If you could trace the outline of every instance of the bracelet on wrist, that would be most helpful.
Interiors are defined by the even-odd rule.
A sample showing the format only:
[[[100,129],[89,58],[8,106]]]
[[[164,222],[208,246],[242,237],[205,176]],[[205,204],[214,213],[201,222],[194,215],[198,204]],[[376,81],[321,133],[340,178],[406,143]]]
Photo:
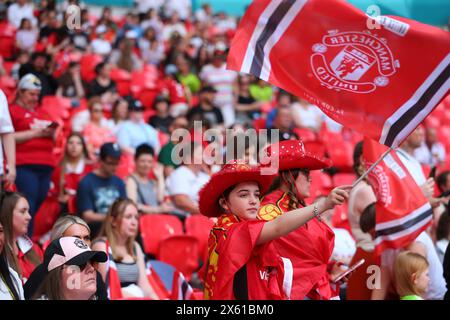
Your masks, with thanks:
[[[314,217],[318,219],[320,221],[322,221],[321,213],[319,213],[318,207],[318,203],[316,203],[318,202],[314,203],[313,213]]]

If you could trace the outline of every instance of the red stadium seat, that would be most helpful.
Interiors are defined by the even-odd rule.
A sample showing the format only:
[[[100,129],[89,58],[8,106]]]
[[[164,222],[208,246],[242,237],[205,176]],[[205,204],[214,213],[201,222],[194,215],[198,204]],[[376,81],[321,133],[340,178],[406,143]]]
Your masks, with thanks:
[[[103,59],[100,55],[94,54],[86,54],[81,57],[80,62],[80,70],[81,76],[84,81],[89,82],[93,81],[96,77],[95,68],[97,64],[103,61]]]
[[[71,101],[69,98],[62,97],[56,96],[46,96],[42,99],[41,106],[43,110],[45,110],[52,118],[54,122],[60,119],[67,119],[70,117]]]
[[[0,35],[0,44],[1,42],[0,49],[0,55],[4,58],[9,58],[13,57],[15,50],[15,45],[16,41],[15,37]]]
[[[141,102],[145,109],[152,109],[153,107],[154,101],[156,97],[161,93],[158,89],[144,89],[139,92],[137,99]]]
[[[339,138],[334,140],[330,140],[326,142],[328,156],[333,162],[333,166],[337,168],[343,172],[351,172],[353,163],[353,148],[352,144],[343,140],[339,141]],[[333,136],[338,138],[338,135]]]
[[[215,223],[210,219],[204,216],[200,215],[193,215],[195,216],[190,216],[185,220],[186,234],[193,236],[198,240],[199,247],[199,251],[201,258],[206,258],[208,250],[208,241],[209,235],[211,230]]]
[[[333,175],[332,179],[334,187],[340,186],[343,185],[351,185],[356,179],[356,175],[352,173],[335,173],[337,174]]]
[[[318,140],[316,135],[312,130],[304,128],[294,128],[293,131],[303,142],[310,142]]]
[[[148,72],[144,71],[138,71],[132,72],[131,77],[131,82],[130,86],[131,94],[132,94],[134,98],[138,98],[139,100],[139,95],[144,89],[155,90],[156,88],[156,82],[157,78],[153,72]]]
[[[262,118],[258,119],[255,119],[253,122],[253,127],[257,132],[262,129],[265,129],[266,127],[266,119]]]
[[[188,235],[174,235],[162,240],[159,246],[158,256],[158,260],[171,264],[189,280],[191,277],[193,272],[197,270],[199,266],[199,258],[198,241],[196,237]]]
[[[122,96],[126,96],[130,94],[131,92],[131,74],[127,71],[122,69],[116,68],[111,70],[111,79],[116,82],[117,88],[118,93]]]
[[[153,255],[157,255],[159,246],[161,241],[170,236],[179,235],[183,235],[183,227],[181,221],[177,217],[172,215],[156,214],[150,215],[144,215],[140,217],[140,229],[143,242],[144,248],[145,253]]]
[[[120,159],[119,165],[116,171],[116,174],[119,178],[124,179],[130,175],[134,170],[135,169],[135,165],[134,160],[132,155],[126,153],[122,153],[122,155]]]

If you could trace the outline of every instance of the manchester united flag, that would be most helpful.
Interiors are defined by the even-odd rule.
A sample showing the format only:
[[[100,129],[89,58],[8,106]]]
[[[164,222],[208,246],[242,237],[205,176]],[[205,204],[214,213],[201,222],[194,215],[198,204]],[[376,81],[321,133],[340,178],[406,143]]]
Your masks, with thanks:
[[[232,43],[228,58],[228,68],[253,75],[305,99],[321,108],[326,114],[338,122],[388,146],[398,146],[448,93],[450,86],[450,34],[437,28],[399,17],[381,16],[372,19],[363,12],[342,0],[254,0],[244,15]]]
[[[421,189],[417,184],[394,150],[392,150],[369,174],[369,180],[377,196],[376,211],[375,244],[375,253],[380,254],[385,248],[401,248],[406,246],[416,239],[419,234],[427,228],[432,218],[432,209],[428,200],[424,195]],[[371,166],[388,148],[370,139],[365,139],[363,147],[363,157],[367,167]]]

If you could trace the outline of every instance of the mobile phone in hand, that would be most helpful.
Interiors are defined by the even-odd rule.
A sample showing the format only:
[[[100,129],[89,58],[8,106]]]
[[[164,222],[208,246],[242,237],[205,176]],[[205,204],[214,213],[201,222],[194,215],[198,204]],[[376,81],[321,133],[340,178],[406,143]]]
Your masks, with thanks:
[[[56,122],[51,122],[47,127],[48,128],[55,129],[60,125]]]
[[[346,276],[353,272],[356,269],[364,264],[365,260],[366,259],[362,259],[358,261],[357,262],[342,273],[337,276],[336,278],[332,280],[334,282],[332,283],[337,283],[341,280]]]

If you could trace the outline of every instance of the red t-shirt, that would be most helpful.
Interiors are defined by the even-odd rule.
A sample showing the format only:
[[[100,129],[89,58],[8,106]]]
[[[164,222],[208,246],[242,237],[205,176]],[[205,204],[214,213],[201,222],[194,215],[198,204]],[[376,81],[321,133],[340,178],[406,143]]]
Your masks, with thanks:
[[[168,91],[169,99],[171,104],[183,103],[187,103],[184,86],[171,78],[166,78],[159,83],[159,86],[161,90],[165,90],[164,89]]]
[[[35,138],[22,143],[16,144],[16,166],[33,164],[53,166],[55,165],[53,155],[53,151],[54,143],[52,138]],[[16,104],[12,104],[10,107],[10,111],[12,122],[16,132],[24,131],[32,129],[43,128],[47,127],[51,122],[50,117],[39,108],[35,110],[28,110]]]

